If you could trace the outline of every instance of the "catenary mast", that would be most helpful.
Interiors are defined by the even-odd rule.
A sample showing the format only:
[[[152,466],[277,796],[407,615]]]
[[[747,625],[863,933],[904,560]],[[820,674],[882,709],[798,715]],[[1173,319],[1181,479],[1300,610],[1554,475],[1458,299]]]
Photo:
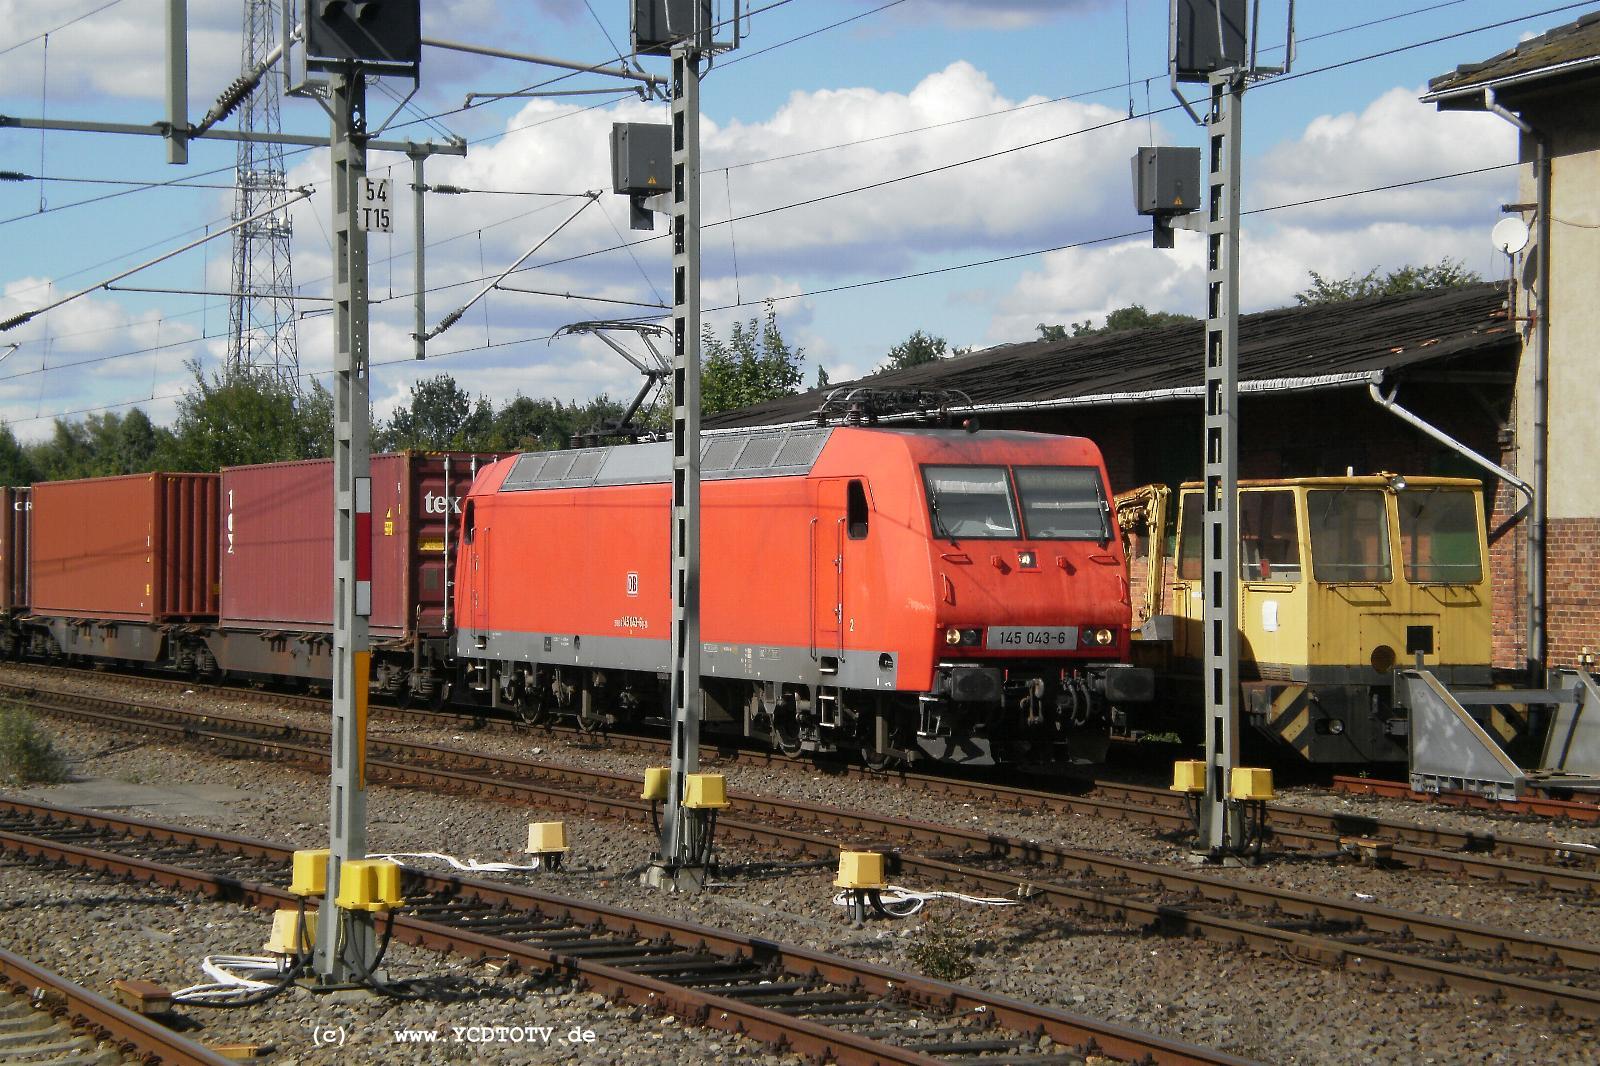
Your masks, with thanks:
[[[299,371],[290,252],[291,223],[287,211],[272,213],[235,231],[233,239],[227,364],[230,370],[250,370],[298,390]],[[235,204],[231,218],[236,222],[287,200],[283,146],[246,139],[238,142]],[[245,73],[255,69],[274,49],[283,0],[244,0],[241,68]],[[237,125],[241,132],[276,134],[281,132],[279,78],[267,78],[241,103]]]

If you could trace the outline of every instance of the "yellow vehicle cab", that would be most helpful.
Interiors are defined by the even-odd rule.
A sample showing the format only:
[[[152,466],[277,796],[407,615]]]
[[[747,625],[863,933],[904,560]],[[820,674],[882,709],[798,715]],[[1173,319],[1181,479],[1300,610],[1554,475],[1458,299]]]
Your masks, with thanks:
[[[1393,672],[1419,660],[1447,685],[1486,687],[1491,681],[1491,597],[1482,483],[1471,479],[1383,475],[1240,481],[1239,496],[1240,709],[1244,724],[1311,763],[1399,762],[1407,758],[1408,720],[1393,699]],[[1178,731],[1188,738],[1199,726],[1202,600],[1201,485],[1184,484],[1178,494],[1173,559],[1168,561],[1167,490],[1152,485],[1117,497],[1125,532],[1145,530],[1143,551],[1130,551],[1135,589],[1140,561],[1145,565],[1144,597],[1135,617],[1146,621],[1135,653],[1163,677],[1160,702],[1176,710]],[[1511,740],[1516,724],[1501,720],[1502,739]]]

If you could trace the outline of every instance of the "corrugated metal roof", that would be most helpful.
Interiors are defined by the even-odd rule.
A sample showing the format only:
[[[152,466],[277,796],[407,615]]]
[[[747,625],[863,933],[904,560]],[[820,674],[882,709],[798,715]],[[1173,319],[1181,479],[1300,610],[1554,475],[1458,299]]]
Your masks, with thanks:
[[[1461,65],[1453,72],[1431,79],[1428,93],[1423,99],[1429,102],[1466,91],[1511,83],[1525,83],[1536,79],[1560,75],[1600,64],[1600,11],[1585,15],[1574,22],[1547,31],[1485,61]]]
[[[1244,392],[1284,391],[1349,386],[1375,372],[1517,346],[1518,338],[1503,309],[1505,291],[1495,283],[1483,283],[1446,289],[1261,312],[1242,316],[1240,327],[1240,385]],[[889,388],[956,389],[966,394],[980,410],[1089,405],[1179,398],[1198,394],[1202,386],[1203,324],[1186,323],[1152,329],[1123,331],[1065,340],[1010,344],[864,379],[859,384]],[[826,393],[815,391],[705,418],[706,428],[783,424],[807,421]]]

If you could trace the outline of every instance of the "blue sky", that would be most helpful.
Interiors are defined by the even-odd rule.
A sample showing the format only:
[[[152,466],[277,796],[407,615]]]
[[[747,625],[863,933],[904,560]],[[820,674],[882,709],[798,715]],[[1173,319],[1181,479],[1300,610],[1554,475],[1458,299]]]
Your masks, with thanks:
[[[758,0],[743,49],[718,61],[704,82],[705,218],[706,302],[720,331],[774,296],[785,335],[837,381],[873,369],[889,347],[918,328],[965,347],[1032,339],[1036,324],[1096,319],[1126,303],[1194,313],[1204,292],[1196,241],[1158,253],[1144,236],[1031,255],[1143,228],[1131,205],[1127,159],[1143,143],[1201,144],[1200,132],[1173,105],[1165,80],[1166,4],[1156,0]],[[1512,130],[1490,115],[1438,114],[1415,99],[1430,77],[1491,55],[1598,6],[1502,0],[1300,3],[1298,77],[1246,95],[1246,207],[1264,207],[1513,162]],[[429,287],[430,324],[467,298],[472,280],[506,267],[582,202],[511,194],[609,188],[607,132],[612,121],[664,121],[665,105],[624,98],[515,99],[462,110],[465,93],[519,90],[563,72],[426,49],[420,89],[393,129],[404,137],[444,128],[473,142],[466,159],[431,161],[427,180],[487,191],[428,199]],[[225,353],[226,297],[100,291],[6,334],[0,362],[0,415],[26,440],[49,431],[51,415],[138,404],[164,421],[194,359],[214,367]],[[404,203],[395,237],[372,240],[375,362],[373,397],[381,418],[419,375],[449,371],[476,393],[572,398],[633,392],[633,370],[592,340],[545,340],[561,323],[613,314],[617,306],[497,291],[433,343],[427,363],[410,362],[411,221]],[[1514,170],[1506,169],[1253,217],[1246,227],[1242,301],[1247,311],[1290,302],[1311,269],[1336,275],[1455,257],[1489,278],[1506,276],[1487,235],[1514,190]],[[227,222],[233,196],[225,187],[145,189],[74,207],[127,187],[38,180],[0,183],[0,311],[9,316],[92,284]],[[147,123],[161,117],[162,0],[44,0],[0,0],[0,114]],[[425,34],[589,62],[611,60],[629,36],[624,0],[424,0]],[[666,291],[670,266],[664,241],[585,256],[646,235],[626,231],[626,202],[607,193],[531,259],[516,286],[648,303]],[[187,169],[169,166],[159,139],[0,129],[0,169],[36,177],[230,184],[233,144],[196,143]],[[240,2],[191,0],[191,119],[238,72]],[[290,181],[319,191],[293,210],[295,280],[307,296],[328,294],[326,152],[290,154]],[[124,285],[221,292],[229,285],[225,238],[132,277]],[[329,318],[299,323],[302,369],[312,374],[329,367]],[[284,100],[284,129],[323,134],[328,121],[314,102]],[[406,161],[374,154],[371,168],[410,180]],[[546,88],[596,88],[609,83],[580,74]],[[370,92],[375,115],[393,109],[389,86]],[[1282,5],[1268,1],[1262,17],[1278,40]]]

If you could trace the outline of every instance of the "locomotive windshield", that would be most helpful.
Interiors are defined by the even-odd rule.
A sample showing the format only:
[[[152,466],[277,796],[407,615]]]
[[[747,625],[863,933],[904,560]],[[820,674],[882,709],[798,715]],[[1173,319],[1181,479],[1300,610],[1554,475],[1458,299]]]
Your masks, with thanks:
[[[1388,518],[1384,492],[1377,490],[1311,490],[1307,495],[1314,578],[1318,581],[1332,583],[1359,582],[1386,583],[1392,579]]]
[[[1477,505],[1474,494],[1468,491],[1412,488],[1397,495],[1402,553],[1406,580],[1415,584],[1472,584],[1481,580],[1482,571],[1478,540]]]
[[[1027,536],[1037,539],[1074,539],[1104,541],[1110,539],[1109,510],[1098,470],[1091,467],[1019,467],[1014,470]]]
[[[936,536],[954,538],[1016,539],[1019,535],[1007,473],[1004,467],[947,466],[923,467],[933,531]]]

